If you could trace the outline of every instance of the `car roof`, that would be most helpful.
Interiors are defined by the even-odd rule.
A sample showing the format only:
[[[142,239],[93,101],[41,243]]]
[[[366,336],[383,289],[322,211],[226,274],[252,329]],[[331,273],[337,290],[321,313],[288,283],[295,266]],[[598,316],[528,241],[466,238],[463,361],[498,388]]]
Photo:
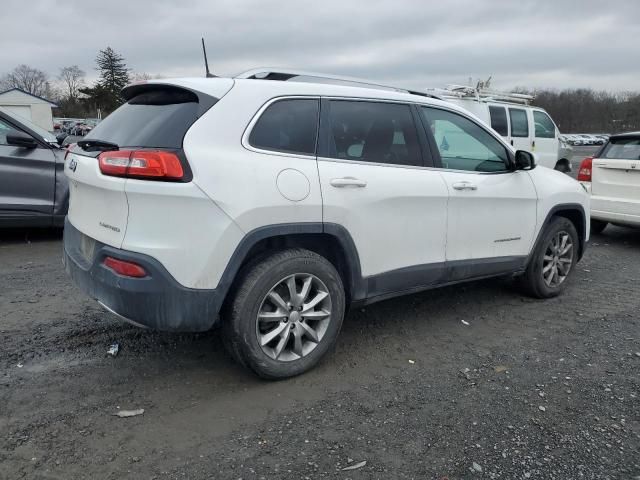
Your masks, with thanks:
[[[629,132],[618,134],[611,135],[609,138],[610,142],[611,140],[626,139],[631,139],[640,138],[640,131],[635,131],[637,132]]]
[[[372,85],[344,85],[322,82],[287,80],[279,80],[232,78],[217,77],[213,78],[188,77],[180,78],[149,80],[141,83],[148,84],[173,85],[198,91],[213,96],[218,96],[223,83],[233,82],[231,85],[249,89],[258,89],[265,92],[265,97],[273,98],[280,96],[316,96],[339,97],[395,101],[406,103],[416,103],[434,106],[440,106],[457,111],[469,116],[470,112],[462,107],[445,100],[406,91],[392,90],[393,87],[384,87]]]

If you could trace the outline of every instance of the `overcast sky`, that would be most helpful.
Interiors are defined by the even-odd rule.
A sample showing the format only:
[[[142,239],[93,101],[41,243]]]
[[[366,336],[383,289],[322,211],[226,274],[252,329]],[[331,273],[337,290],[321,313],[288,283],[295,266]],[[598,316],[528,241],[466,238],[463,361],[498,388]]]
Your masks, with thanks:
[[[132,71],[169,76],[203,75],[200,36],[205,36],[211,68],[217,74],[231,74],[259,66],[288,67],[376,79],[414,88],[443,86],[448,83],[468,83],[469,76],[475,79],[493,76],[494,88],[529,87],[586,87],[611,90],[640,90],[640,0],[577,1],[565,0],[419,0],[360,1],[338,0],[295,1],[241,0],[58,0],[3,0],[0,21],[0,76],[22,63],[42,69],[54,78],[61,66],[78,64],[92,80],[95,76],[95,56],[99,49],[110,46],[124,56]]]

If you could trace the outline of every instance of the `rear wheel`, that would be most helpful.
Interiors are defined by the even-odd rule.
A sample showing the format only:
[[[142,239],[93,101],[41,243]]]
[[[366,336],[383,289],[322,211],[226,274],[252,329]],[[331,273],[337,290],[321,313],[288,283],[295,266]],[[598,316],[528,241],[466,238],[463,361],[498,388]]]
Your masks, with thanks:
[[[546,228],[533,253],[525,273],[520,279],[521,284],[527,293],[538,298],[550,298],[558,295],[565,289],[568,278],[578,258],[579,239],[573,223],[564,217],[555,217]]]
[[[249,267],[244,271],[223,324],[225,342],[236,359],[262,377],[273,379],[291,377],[302,373],[315,366],[335,343],[342,324],[345,307],[345,294],[340,276],[331,263],[323,257],[313,252],[301,249],[291,249],[274,254]]]
[[[597,234],[602,233],[605,228],[607,227],[608,223],[608,222],[603,221],[594,219],[590,219],[590,228],[591,232]]]

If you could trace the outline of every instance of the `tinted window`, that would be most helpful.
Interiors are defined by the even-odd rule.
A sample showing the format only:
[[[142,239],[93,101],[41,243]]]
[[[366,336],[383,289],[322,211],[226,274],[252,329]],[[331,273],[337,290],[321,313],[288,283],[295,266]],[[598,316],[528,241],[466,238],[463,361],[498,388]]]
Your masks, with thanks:
[[[506,149],[500,142],[484,129],[464,116],[444,110],[433,108],[423,107],[422,111],[433,135],[440,154],[443,168],[471,171],[490,172],[503,171],[507,170],[508,158]]]
[[[330,101],[330,127],[329,156],[335,158],[389,164],[422,166],[422,160],[415,126],[410,107],[406,105],[386,103],[351,101]]]
[[[315,155],[319,109],[319,99],[287,99],[278,101],[270,105],[263,113],[255,125],[249,137],[249,143],[256,148],[291,153]]]
[[[555,138],[555,125],[547,114],[543,112],[539,111],[533,111],[533,115],[535,127],[535,137],[540,138]]]
[[[503,136],[508,136],[508,130],[506,110],[504,107],[493,106],[489,106],[489,109],[491,121],[491,127],[498,133]]]
[[[599,156],[600,158],[615,159],[640,160],[640,138],[622,138],[620,139],[612,139],[604,148],[602,152]]]
[[[526,112],[525,110],[517,109],[509,109],[510,118],[511,122],[511,137],[528,137],[529,135],[528,122]]]
[[[135,96],[108,116],[101,122],[86,136],[84,140],[97,139],[112,142],[122,147],[181,148],[184,136],[189,128],[198,117],[198,99],[196,95],[185,90],[175,89],[164,89],[146,92]]]

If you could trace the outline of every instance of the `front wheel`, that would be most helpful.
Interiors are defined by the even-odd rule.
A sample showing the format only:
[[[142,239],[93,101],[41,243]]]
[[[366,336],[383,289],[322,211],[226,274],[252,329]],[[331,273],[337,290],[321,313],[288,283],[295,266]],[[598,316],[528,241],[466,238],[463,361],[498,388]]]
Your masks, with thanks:
[[[333,265],[323,257],[310,251],[302,249],[292,249],[276,253],[243,271],[232,302],[223,323],[223,330],[227,347],[238,361],[262,377],[272,379],[286,378],[300,374],[314,367],[335,343],[342,324],[345,308],[345,295],[341,278]]]
[[[578,258],[579,241],[577,232],[572,222],[565,217],[555,217],[545,229],[531,257],[525,273],[520,279],[520,283],[528,294],[537,298],[550,298],[558,295],[565,289],[568,277],[573,270]]]

